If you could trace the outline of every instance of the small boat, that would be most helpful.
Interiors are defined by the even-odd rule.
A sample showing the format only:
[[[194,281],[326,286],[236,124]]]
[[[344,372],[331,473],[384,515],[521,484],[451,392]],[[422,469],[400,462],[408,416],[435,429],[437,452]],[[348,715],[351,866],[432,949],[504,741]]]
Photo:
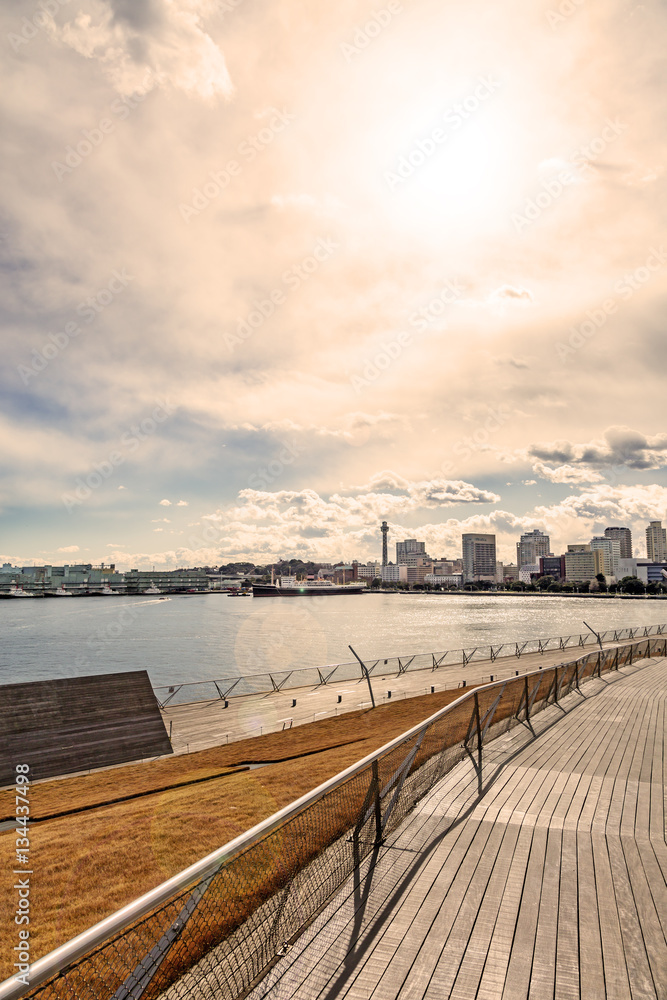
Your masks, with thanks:
[[[56,597],[71,597],[74,595],[67,591],[63,586],[59,586],[56,590],[52,592],[52,595]]]
[[[107,585],[105,585],[100,592],[102,596],[120,596],[119,592],[112,589]]]
[[[22,587],[17,587],[14,583],[5,594],[8,596],[14,598],[33,598],[35,595],[32,593],[24,591]]]
[[[150,587],[143,591],[143,595],[160,595],[161,591],[152,584]]]

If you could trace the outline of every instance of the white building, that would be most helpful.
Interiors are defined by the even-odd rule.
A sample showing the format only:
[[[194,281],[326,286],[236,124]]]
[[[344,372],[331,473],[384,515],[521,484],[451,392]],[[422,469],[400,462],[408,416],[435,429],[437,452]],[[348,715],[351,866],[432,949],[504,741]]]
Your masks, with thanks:
[[[460,588],[463,584],[463,574],[438,574],[434,573],[425,575],[424,582],[434,586],[438,585],[446,589],[455,587]]]
[[[408,567],[404,565],[397,565],[389,564],[389,565],[381,567],[381,578],[383,582],[390,583],[396,583],[403,582],[407,583],[408,579]]]
[[[525,583],[530,584],[532,581],[532,575],[540,575],[540,566],[539,561],[535,563],[528,563],[520,567],[519,572],[519,580]]]
[[[647,559],[641,559],[634,558],[630,559],[620,559],[618,567],[617,578],[619,581],[628,576],[632,576],[637,578],[646,585],[649,583],[667,583],[667,561],[662,561],[654,562]]]
[[[661,521],[651,521],[646,530],[646,537],[647,559],[652,562],[662,562],[667,560],[667,530],[662,527]]]
[[[615,577],[617,570],[620,557],[621,543],[619,539],[607,536],[598,536],[591,539],[590,545],[592,551],[597,550],[602,551],[603,555],[604,567],[602,571],[606,577]]]

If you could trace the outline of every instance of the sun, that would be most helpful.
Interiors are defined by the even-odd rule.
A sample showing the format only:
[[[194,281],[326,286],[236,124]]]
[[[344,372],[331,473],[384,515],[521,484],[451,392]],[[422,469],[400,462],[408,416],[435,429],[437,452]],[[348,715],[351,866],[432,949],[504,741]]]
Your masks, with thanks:
[[[459,236],[467,231],[472,235],[506,225],[514,205],[513,185],[517,166],[517,147],[502,109],[486,108],[466,117],[453,114],[407,144],[393,159],[389,168],[383,171],[383,208],[401,226],[426,232],[434,230]]]

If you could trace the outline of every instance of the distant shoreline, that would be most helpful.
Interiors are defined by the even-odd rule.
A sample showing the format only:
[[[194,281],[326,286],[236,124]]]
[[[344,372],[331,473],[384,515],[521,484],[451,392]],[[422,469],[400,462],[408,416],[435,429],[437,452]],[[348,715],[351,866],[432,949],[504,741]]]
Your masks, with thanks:
[[[461,589],[454,589],[445,591],[407,590],[387,590],[377,589],[373,590],[369,588],[368,593],[411,595],[485,597],[531,598],[535,597],[556,598],[580,598],[626,600],[667,600],[667,595],[649,594],[624,594],[564,592],[528,591],[509,591],[477,590],[470,591]]]

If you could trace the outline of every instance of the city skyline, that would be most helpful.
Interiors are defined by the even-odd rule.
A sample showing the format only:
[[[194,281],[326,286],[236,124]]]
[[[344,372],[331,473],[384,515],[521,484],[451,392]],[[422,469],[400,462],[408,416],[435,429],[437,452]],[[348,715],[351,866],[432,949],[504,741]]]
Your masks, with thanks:
[[[662,408],[665,343],[662,328],[667,278],[662,120],[667,98],[659,75],[667,13],[663,5],[562,5],[552,0],[454,3],[349,0],[313,11],[294,1],[206,0],[54,0],[45,6],[21,0],[0,13],[6,48],[0,96],[3,118],[2,251],[3,415],[0,419],[0,563],[106,562],[125,568],[213,565],[246,559],[265,564],[285,553],[326,561],[379,558],[378,523],[387,520],[390,543],[417,536],[438,557],[459,552],[462,534],[494,534],[499,561],[515,562],[517,539],[538,529],[549,536],[554,553],[601,535],[610,524],[629,527],[639,553],[649,522],[667,519],[667,436]]]
[[[465,533],[461,535],[458,555],[449,553],[433,555],[426,551],[426,543],[416,538],[408,538],[394,541],[396,560],[385,560],[389,530],[386,520],[379,527],[381,554],[368,559],[367,563],[355,557],[334,562],[316,558],[301,560],[325,566],[357,565],[371,567],[397,566],[422,567],[458,563],[464,574],[474,578],[495,575],[491,567],[503,567],[529,571],[533,577],[543,558],[562,559],[570,552],[591,551],[597,549],[604,553],[599,570],[609,577],[615,575],[616,565],[621,559],[659,564],[667,562],[667,531],[659,520],[653,520],[645,529],[645,554],[632,546],[632,532],[625,526],[609,526],[604,529],[604,535],[592,537],[589,541],[567,542],[567,550],[558,555],[552,551],[549,536],[537,529],[522,535],[515,545],[516,559],[514,563],[497,559],[496,534]],[[253,565],[266,567],[285,561],[289,553],[266,563],[257,560]],[[0,566],[4,573],[21,567],[6,562]],[[75,560],[61,565],[72,566],[83,564],[84,560]],[[39,565],[33,560],[23,565],[27,567]],[[104,570],[106,565],[102,560],[97,568]],[[106,564],[108,569],[115,570],[115,564]],[[127,571],[128,567],[118,566],[120,572]],[[474,566],[480,559],[484,566]],[[162,567],[159,572],[170,571]],[[291,555],[293,561],[299,558]]]

